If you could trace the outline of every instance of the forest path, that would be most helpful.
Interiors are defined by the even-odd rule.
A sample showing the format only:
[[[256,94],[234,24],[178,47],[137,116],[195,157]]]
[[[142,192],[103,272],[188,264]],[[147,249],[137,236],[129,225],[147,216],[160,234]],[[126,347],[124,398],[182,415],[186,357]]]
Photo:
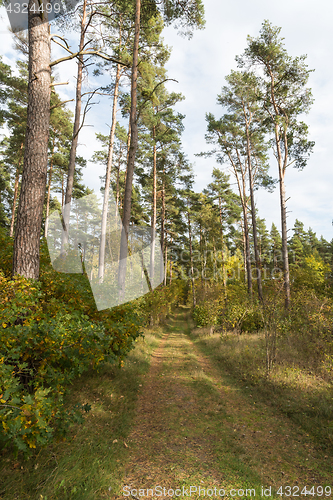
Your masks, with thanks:
[[[129,448],[128,460],[125,466],[122,494],[115,498],[145,498],[155,496],[159,498],[170,498],[172,494],[195,499],[205,496],[220,497],[245,496],[249,498],[262,497],[262,485],[270,498],[283,498],[275,492],[282,486],[284,495],[305,497],[303,488],[330,485],[330,477],[322,471],[323,460],[332,460],[322,455],[314,446],[306,435],[284,416],[276,413],[270,406],[253,400],[242,393],[242,389],[204,354],[191,336],[187,310],[175,313],[169,321],[159,346],[152,355],[151,366],[144,379],[143,387],[138,399],[136,418],[127,441]]]

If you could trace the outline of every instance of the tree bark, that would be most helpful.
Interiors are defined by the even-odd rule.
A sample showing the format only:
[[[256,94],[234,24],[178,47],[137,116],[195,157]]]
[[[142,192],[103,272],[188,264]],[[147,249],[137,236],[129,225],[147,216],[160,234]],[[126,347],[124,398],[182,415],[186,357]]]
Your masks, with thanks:
[[[289,264],[287,242],[287,235],[286,212],[286,207],[285,184],[285,172],[281,166],[279,161],[279,174],[280,196],[281,215],[282,241],[282,251],[284,274],[285,303],[285,308],[288,309],[290,304],[290,283]]]
[[[110,132],[108,153],[106,173],[104,196],[102,213],[101,236],[99,251],[99,263],[98,278],[100,283],[102,283],[104,278],[105,252],[106,240],[106,231],[108,208],[111,174],[111,170],[113,162],[113,153],[116,124],[116,118],[117,106],[119,87],[119,83],[121,75],[121,68],[118,63],[116,73],[114,93],[112,115],[112,120]],[[116,207],[116,214],[117,212],[117,205]]]
[[[25,149],[21,189],[17,217],[14,245],[12,275],[22,275],[27,278],[38,279],[40,262],[40,239],[47,174],[49,126],[50,116],[50,88],[51,80],[50,57],[50,44],[49,25],[45,14],[36,14],[32,12],[33,0],[29,0],[28,12],[29,56],[29,73],[27,119],[27,126],[25,142]]]
[[[49,207],[50,201],[51,183],[52,179],[53,161],[55,145],[55,141],[53,140],[51,157],[50,162],[49,174],[48,185],[47,195],[46,210],[45,228],[44,231],[45,237],[47,237],[48,231],[48,227]]]
[[[282,153],[280,143],[281,138],[279,129],[279,125],[276,121],[276,117],[275,116],[274,130],[279,173],[280,196],[281,218],[282,253],[284,273],[285,304],[285,309],[288,310],[290,303],[290,282],[289,263],[287,243],[287,234],[286,211],[285,182],[285,171],[287,166],[288,154],[287,126],[284,127],[283,139],[284,141],[284,159]],[[271,98],[276,116],[280,116],[280,112],[275,99],[274,87],[275,85],[274,76],[270,71],[271,79]]]
[[[243,254],[244,262],[244,270],[245,274],[244,279],[245,283],[247,283],[247,262],[246,243],[246,238],[245,236],[244,225],[241,217],[240,223],[242,232]]]
[[[129,121],[127,139],[127,159],[126,166],[125,177],[124,181],[126,185],[127,174],[127,171],[129,159],[130,150],[131,138],[131,115],[130,113]]]
[[[247,211],[248,211],[247,204],[248,201],[246,196],[245,175],[242,169],[242,187],[241,185],[237,170],[234,166],[234,169],[238,186],[240,195],[243,213],[244,225],[245,254],[246,262],[246,270],[248,289],[249,296],[252,298],[252,293],[253,289],[252,284],[252,279],[251,258],[249,236],[248,220]]]
[[[161,196],[162,205],[161,214],[161,247],[162,255],[164,258],[165,237],[165,216],[166,212],[165,199],[165,169],[163,169],[162,187]],[[164,277],[164,272],[163,259],[162,257],[161,268],[160,277],[160,281],[163,281]]]
[[[262,279],[261,270],[261,263],[258,248],[257,227],[255,206],[254,195],[254,184],[252,170],[251,146],[250,141],[250,136],[248,118],[244,109],[244,113],[246,128],[247,152],[248,167],[249,179],[250,197],[251,201],[251,214],[253,233],[253,238],[255,258],[256,265],[257,277],[258,296],[261,303],[263,303]]]
[[[225,301],[227,297],[226,280],[225,266],[224,257],[224,246],[223,227],[222,206],[222,201],[220,195],[219,197],[219,209],[220,225],[221,245],[222,265],[222,269],[223,283],[225,299]]]
[[[65,208],[63,217],[65,229],[63,232],[62,245],[61,253],[65,252],[65,246],[68,242],[68,232],[70,216],[70,205],[72,198],[74,179],[76,154],[77,150],[79,130],[80,130],[80,124],[82,101],[82,78],[84,61],[82,54],[78,58],[78,68],[76,90],[76,100],[73,132],[68,169],[67,182],[65,198]],[[84,47],[86,20],[86,14],[87,0],[84,0],[81,22],[81,30],[79,47],[79,51],[82,51]]]
[[[189,238],[190,262],[191,268],[192,295],[193,293],[193,306],[195,309],[196,305],[196,297],[195,290],[194,273],[193,260],[192,241],[192,237],[191,224],[189,208],[187,205],[188,226]]]
[[[243,204],[244,229],[245,244],[246,250],[246,260],[247,276],[248,292],[250,297],[252,298],[252,279],[251,258],[250,248],[249,237],[249,232],[247,214],[247,206]]]
[[[13,202],[12,213],[10,229],[10,237],[12,237],[14,233],[14,225],[15,219],[16,205],[18,192],[19,184],[20,173],[21,167],[22,155],[23,143],[21,143],[18,164],[15,177],[14,192]]]
[[[164,268],[164,278],[163,282],[164,286],[166,286],[167,280],[167,268],[168,250],[167,240],[165,237],[165,242],[164,263],[165,263]]]
[[[154,279],[155,251],[156,225],[157,216],[156,212],[157,208],[157,158],[156,139],[156,135],[155,126],[153,126],[153,194],[152,207],[151,230],[151,244],[150,267],[150,279],[152,283]]]
[[[173,262],[171,258],[170,260],[170,277],[169,282],[171,285],[172,281],[172,274]],[[173,240],[173,236],[171,236],[171,250],[172,248]]]
[[[65,196],[64,189],[64,175],[62,172],[62,184],[61,188],[62,192],[62,210],[64,207],[64,200]]]
[[[132,187],[135,163],[135,158],[137,149],[138,141],[137,108],[137,87],[138,65],[139,42],[140,34],[140,22],[141,0],[136,0],[135,21],[135,30],[133,52],[132,77],[131,80],[131,108],[130,112],[131,140],[129,150],[125,188],[123,208],[122,228],[120,250],[119,268],[118,275],[119,297],[119,302],[122,302],[125,292],[126,262],[128,248],[128,236],[131,213]]]
[[[122,155],[122,146],[120,146],[119,156],[118,163],[117,173],[116,184],[116,219],[117,221],[118,217],[120,206],[119,208],[120,202],[120,171]]]

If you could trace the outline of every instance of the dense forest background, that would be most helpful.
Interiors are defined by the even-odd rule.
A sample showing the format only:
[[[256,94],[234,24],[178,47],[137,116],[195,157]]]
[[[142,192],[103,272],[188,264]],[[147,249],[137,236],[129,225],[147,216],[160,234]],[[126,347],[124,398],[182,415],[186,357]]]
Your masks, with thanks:
[[[258,383],[291,364],[331,381],[333,365],[332,334],[332,282],[333,244],[297,220],[292,228],[287,227],[287,203],[289,195],[285,181],[291,168],[304,169],[314,147],[305,121],[314,100],[308,82],[310,71],[305,56],[290,57],[279,28],[265,20],[257,37],[248,37],[248,45],[236,59],[238,67],[221,82],[222,92],[216,97],[221,111],[217,117],[207,110],[207,150],[199,154],[211,159],[205,189],[195,193],[193,168],[182,148],[183,116],[175,107],[186,96],[168,90],[168,82],[174,78],[164,69],[171,52],[161,39],[164,25],[176,24],[184,37],[205,26],[202,1],[166,2],[116,0],[97,4],[85,0],[77,4],[73,13],[58,19],[49,32],[49,24],[38,11],[29,15],[29,30],[12,35],[17,51],[16,69],[0,61],[1,143],[0,175],[1,335],[0,395],[1,441],[25,453],[65,433],[69,422],[79,421],[89,405],[65,410],[63,402],[69,383],[88,369],[106,362],[122,364],[144,329],[164,322],[171,309],[180,304],[188,304],[198,327],[218,332],[225,341],[229,334],[261,334],[263,348],[247,358],[246,351],[233,365]],[[105,174],[100,180],[103,203],[97,208],[99,228],[92,220],[94,249],[91,258],[96,271],[87,272],[86,249],[68,248],[71,216],[76,215],[77,228],[86,224],[85,213],[75,213],[75,203],[94,192],[81,180],[87,161],[77,154],[80,133],[92,106],[98,106],[98,95],[110,96],[111,108],[99,110],[110,122],[109,134],[96,133],[100,146],[90,160],[105,165]],[[117,271],[111,276],[117,284],[118,307],[98,311],[91,289],[92,280],[106,283],[107,219],[111,196],[115,203],[114,209],[122,224],[116,254]],[[143,228],[149,236],[149,263],[140,270],[140,278],[150,292],[128,303],[124,297],[131,278],[127,261],[131,255],[131,228]],[[62,215],[61,256],[76,252],[82,263],[82,273],[73,274],[57,272],[51,265],[47,242],[50,214],[57,209]],[[72,58],[77,61],[74,115],[60,98],[55,73],[57,65]],[[279,191],[281,219],[269,228],[255,204],[263,189]],[[110,80],[106,86],[84,88],[89,74]],[[79,47],[69,47],[65,33],[70,29],[80,32]],[[64,55],[54,62],[51,58],[50,42],[61,47]],[[164,262],[163,270],[155,265],[160,249]]]

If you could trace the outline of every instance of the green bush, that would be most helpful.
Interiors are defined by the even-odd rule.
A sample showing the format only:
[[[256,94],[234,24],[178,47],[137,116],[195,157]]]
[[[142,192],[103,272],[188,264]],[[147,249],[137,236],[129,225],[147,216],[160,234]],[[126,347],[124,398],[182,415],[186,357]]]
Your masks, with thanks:
[[[141,299],[141,303],[145,312],[145,324],[156,325],[164,323],[167,317],[170,313],[173,307],[183,303],[185,298],[185,284],[183,280],[178,279],[172,281],[172,283],[167,286],[161,285]]]
[[[33,448],[50,442],[55,435],[65,433],[71,420],[82,421],[82,414],[89,409],[89,405],[74,408],[68,411],[64,411],[64,396],[71,382],[91,367],[97,367],[105,361],[122,363],[123,359],[134,346],[134,341],[141,333],[143,309],[135,302],[117,307],[111,310],[97,311],[87,277],[83,275],[68,275],[56,272],[50,264],[45,241],[41,246],[41,264],[40,281],[28,280],[22,277],[10,278],[12,240],[0,231],[0,254],[3,259],[0,272],[1,346],[0,351],[0,442],[5,446],[11,443],[16,451],[20,450],[26,453]]]
[[[197,327],[204,327],[209,325],[209,314],[207,309],[202,305],[196,305],[193,312],[193,318],[195,322]]]
[[[262,314],[262,312],[257,308],[253,308],[251,309],[246,311],[245,315],[241,318],[240,323],[240,330],[241,332],[245,332],[252,333],[260,330],[263,329],[264,325]]]
[[[0,302],[2,311],[0,365],[0,419],[1,423],[0,436],[4,444],[12,442],[18,450],[27,451],[28,447],[33,448],[50,440],[58,427],[57,423],[63,423],[64,416],[62,412],[63,396],[69,383],[92,365],[96,366],[101,362],[106,360],[111,361],[117,359],[112,346],[114,338],[111,332],[107,332],[102,322],[93,321],[87,316],[75,310],[71,312],[55,310],[50,316],[52,307],[45,303],[45,296],[40,283],[20,277],[10,280],[5,278],[2,273],[0,277]]]

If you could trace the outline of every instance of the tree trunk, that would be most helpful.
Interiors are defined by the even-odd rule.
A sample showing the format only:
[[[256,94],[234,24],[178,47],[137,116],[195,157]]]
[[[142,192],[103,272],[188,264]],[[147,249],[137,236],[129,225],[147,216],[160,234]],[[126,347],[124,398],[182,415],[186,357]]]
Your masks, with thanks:
[[[225,299],[227,298],[226,281],[225,265],[224,258],[224,246],[223,227],[222,207],[222,201],[220,195],[219,198],[219,210],[220,224],[221,244],[222,265],[222,269],[223,283]]]
[[[286,208],[285,185],[285,172],[286,162],[288,154],[286,140],[286,136],[284,137],[285,141],[285,151],[284,153],[285,157],[283,162],[281,147],[280,146],[280,141],[279,126],[276,122],[275,127],[275,139],[276,143],[279,174],[280,196],[281,219],[282,247],[282,252],[284,275],[285,303],[285,307],[286,311],[289,307],[290,301],[290,283],[289,264],[287,242]]]
[[[128,159],[124,198],[123,209],[123,215],[122,222],[123,226],[121,235],[120,256],[118,276],[119,294],[119,301],[122,302],[125,292],[126,262],[128,247],[128,236],[131,213],[132,189],[132,185],[134,172],[135,160],[138,142],[137,107],[137,87],[138,65],[139,40],[140,34],[140,22],[141,0],[136,0],[135,21],[135,30],[133,52],[132,77],[131,82],[131,107],[130,114],[131,138]]]
[[[48,227],[49,207],[50,201],[51,183],[52,179],[53,161],[55,145],[55,141],[53,140],[51,156],[50,163],[49,173],[48,188],[47,193],[46,212],[45,227],[44,231],[45,237],[47,237],[48,231]]]
[[[64,199],[65,195],[64,190],[64,175],[62,172],[62,188],[61,186],[62,192],[62,210],[64,207]]]
[[[19,184],[20,173],[21,167],[22,155],[23,143],[21,143],[18,164],[15,176],[14,193],[13,202],[12,213],[10,231],[10,237],[12,237],[14,233],[14,225],[15,219],[16,205],[18,192]]]
[[[116,220],[118,225],[118,220],[117,222],[120,206],[119,208],[120,202],[120,170],[121,164],[122,152],[121,145],[120,147],[119,158],[117,171],[116,188]]]
[[[281,135],[280,137],[279,126],[275,117],[274,127],[275,139],[277,156],[279,173],[280,195],[281,219],[282,247],[282,253],[284,273],[285,303],[285,309],[288,310],[290,303],[290,283],[289,264],[287,242],[286,206],[285,189],[285,179],[284,181],[286,166],[287,168],[288,154],[287,127],[284,127],[283,137],[284,143],[284,160],[280,145]],[[277,116],[280,116],[280,112],[275,99],[274,86],[275,86],[274,77],[271,72],[271,97],[275,112]]]
[[[167,280],[167,264],[168,248],[167,241],[165,238],[165,244],[164,261],[165,262],[164,269],[164,279],[163,283],[165,287],[166,286]]]
[[[246,240],[245,236],[244,225],[241,217],[240,222],[242,234],[243,253],[244,263],[244,271],[245,275],[244,278],[245,284],[247,281],[247,269],[246,244]]]
[[[252,298],[252,279],[251,258],[250,246],[249,237],[249,232],[247,214],[247,207],[244,203],[243,207],[244,229],[245,244],[246,252],[246,260],[247,276],[248,292],[250,297]]]
[[[50,88],[51,80],[50,57],[50,43],[49,24],[42,13],[43,19],[39,15],[32,12],[33,0],[30,0],[28,9],[29,59],[29,72],[27,122],[22,180],[15,233],[12,275],[22,275],[27,278],[39,279],[40,237],[47,175],[49,126],[50,114]]]
[[[194,275],[193,260],[192,241],[191,223],[190,216],[189,207],[187,207],[188,224],[189,238],[190,261],[191,269],[191,280],[192,284],[193,304],[194,309],[196,306],[196,299],[195,288]]]
[[[217,279],[216,268],[217,268],[216,263],[216,252],[215,239],[213,236],[213,280]]]
[[[129,122],[127,138],[127,158],[125,176],[124,181],[126,185],[127,174],[127,171],[129,159],[130,150],[131,138],[131,115],[130,113]]]
[[[251,258],[249,236],[248,219],[247,210],[248,212],[246,190],[245,175],[242,169],[242,186],[236,169],[235,168],[235,172],[238,186],[242,205],[244,224],[244,230],[245,250],[246,270],[248,289],[249,296],[252,298],[252,279]]]
[[[200,267],[201,267],[200,271],[200,275],[201,285],[203,281],[203,267],[202,248],[202,223],[200,219],[199,221],[199,247],[200,263]]]
[[[165,237],[165,216],[166,212],[165,201],[165,170],[163,169],[162,187],[161,196],[162,205],[161,214],[161,247],[162,255],[164,258]],[[164,273],[163,258],[162,258],[160,274],[160,281],[163,281],[164,277]]]
[[[63,231],[62,246],[61,253],[65,252],[65,246],[68,242],[68,232],[70,216],[70,205],[72,198],[74,179],[76,154],[77,150],[78,138],[80,127],[80,122],[82,102],[82,81],[83,65],[84,63],[82,54],[78,58],[78,68],[76,90],[76,100],[73,132],[68,169],[67,182],[65,198],[65,209],[63,219],[64,221],[65,231]],[[84,0],[81,22],[81,31],[79,47],[79,51],[82,51],[84,47],[86,20],[86,12],[87,0]]]
[[[253,237],[255,258],[257,275],[258,296],[261,303],[263,303],[262,278],[261,271],[261,263],[258,248],[257,228],[254,195],[254,184],[252,170],[251,152],[250,148],[251,148],[250,142],[249,127],[245,111],[244,111],[246,126],[247,150],[248,167],[249,179],[250,195],[251,203],[251,213],[253,233]]]
[[[280,167],[279,169],[280,198],[281,212],[281,217],[282,239],[282,253],[283,259],[284,277],[285,299],[285,308],[288,310],[290,302],[290,285],[289,264],[287,242],[287,235],[286,212],[285,184],[284,176],[285,178],[285,173]]]
[[[172,281],[172,272],[173,262],[171,258],[170,263],[170,277],[169,282],[171,285]],[[171,236],[171,250],[172,248],[173,240],[173,236]]]
[[[150,267],[150,279],[153,284],[154,276],[155,254],[156,223],[157,214],[156,216],[157,204],[157,157],[156,140],[155,126],[153,126],[153,194],[152,207],[151,230],[151,244]]]
[[[121,73],[121,68],[118,63],[116,73],[114,93],[112,115],[112,120],[110,132],[108,153],[106,173],[104,196],[102,214],[101,235],[99,251],[99,263],[98,278],[100,283],[102,283],[104,278],[105,252],[106,240],[106,231],[108,208],[110,185],[112,162],[113,164],[113,153],[116,124],[117,100],[118,100],[119,84]]]
[[[246,192],[246,185],[245,172],[240,160],[240,156],[237,150],[238,162],[241,172],[241,181],[238,174],[237,166],[233,160],[230,154],[228,154],[231,163],[233,167],[238,187],[242,206],[244,222],[244,228],[245,252],[245,257],[244,264],[246,267],[246,271],[248,288],[248,292],[251,299],[252,299],[252,280],[251,259],[249,237],[248,223],[247,212],[247,206],[248,200]]]

